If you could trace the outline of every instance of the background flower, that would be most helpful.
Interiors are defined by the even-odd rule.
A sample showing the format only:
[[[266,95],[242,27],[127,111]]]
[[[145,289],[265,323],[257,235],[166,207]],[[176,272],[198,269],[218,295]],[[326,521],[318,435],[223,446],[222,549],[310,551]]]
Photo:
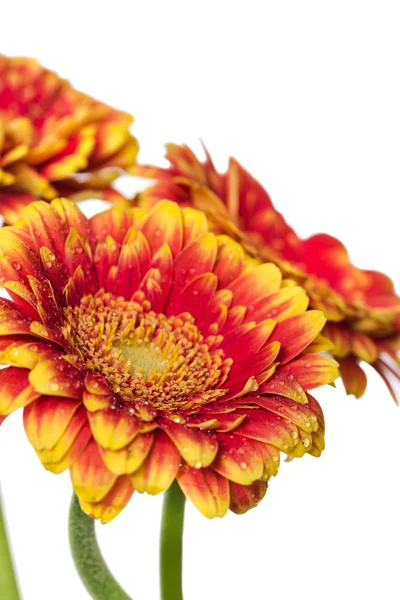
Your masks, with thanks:
[[[116,110],[74,89],[68,81],[62,79],[55,73],[41,66],[35,59],[0,56],[0,212],[8,223],[15,222],[24,206],[36,199],[49,200],[61,195],[82,199],[86,197],[119,198],[119,194],[109,186],[112,180],[135,162],[138,149],[137,140],[128,132],[133,119],[128,113]]]
[[[70,468],[72,483],[84,511],[107,523],[127,504],[134,490],[156,494],[166,490],[176,477],[183,491],[206,517],[224,516],[228,509],[240,514],[257,505],[266,492],[268,479],[278,472],[280,450],[295,458],[308,453],[318,457],[324,447],[324,419],[318,403],[306,391],[336,379],[337,362],[317,353],[321,342],[313,343],[326,321],[320,311],[307,311],[308,299],[303,290],[282,277],[278,267],[251,260],[231,238],[209,234],[204,214],[171,202],[160,202],[150,211],[118,208],[95,215],[89,222],[72,202],[57,199],[50,204],[37,202],[28,207],[19,225],[0,230],[0,276],[13,301],[1,300],[0,333],[1,363],[11,365],[0,373],[0,414],[6,415],[23,406],[26,435],[46,469],[58,473]]]
[[[381,273],[359,269],[351,263],[347,250],[341,242],[332,236],[321,234],[301,239],[275,208],[266,190],[234,159],[230,159],[228,171],[223,174],[217,172],[207,150],[205,162],[200,161],[188,147],[168,144],[166,156],[170,164],[168,169],[138,165],[133,169],[138,176],[156,179],[156,184],[137,195],[140,206],[153,206],[160,198],[167,198],[184,205],[192,205],[206,213],[213,231],[226,233],[241,243],[248,253],[267,261],[272,261],[307,290],[311,300],[311,306],[322,310],[328,321],[323,333],[333,344],[329,351],[340,361],[340,373],[347,392],[359,398],[364,394],[367,383],[366,375],[360,364],[361,360],[371,364],[385,382],[392,396],[397,401],[396,388],[400,380],[400,363],[397,353],[400,343],[400,300],[390,279]]]

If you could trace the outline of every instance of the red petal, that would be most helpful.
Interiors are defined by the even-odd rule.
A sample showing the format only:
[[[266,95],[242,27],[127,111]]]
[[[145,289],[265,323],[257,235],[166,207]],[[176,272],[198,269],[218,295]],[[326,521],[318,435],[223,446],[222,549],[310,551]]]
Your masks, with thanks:
[[[256,507],[266,494],[268,485],[266,481],[257,481],[248,486],[241,485],[236,483],[230,482],[229,486],[230,488],[230,510],[237,514],[244,514],[250,509]]]

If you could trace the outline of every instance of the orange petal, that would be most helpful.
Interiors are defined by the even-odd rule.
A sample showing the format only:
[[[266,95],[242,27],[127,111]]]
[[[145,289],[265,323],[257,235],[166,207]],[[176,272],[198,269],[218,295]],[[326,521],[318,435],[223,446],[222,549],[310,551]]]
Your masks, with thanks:
[[[190,207],[186,207],[182,209],[183,227],[183,242],[182,247],[185,248],[192,240],[198,239],[202,234],[207,233],[208,228],[206,216],[201,212]]]
[[[184,494],[202,514],[208,518],[223,517],[226,513],[229,507],[230,498],[229,491],[229,483],[227,479],[219,475],[210,468],[195,469],[185,465],[178,470],[177,480]]]
[[[362,360],[368,363],[373,363],[377,360],[379,353],[377,346],[371,338],[359,332],[355,332],[352,336],[351,343],[352,350],[355,355]]]
[[[261,442],[253,441],[257,446],[263,461],[264,471],[262,479],[266,481],[270,478],[277,475],[279,470],[280,460],[280,453],[278,449],[270,444],[266,444]]]
[[[339,324],[327,322],[323,330],[323,335],[327,337],[331,342],[333,344],[332,353],[335,357],[339,358],[343,358],[347,356],[351,351],[351,332],[343,326]],[[313,350],[313,352],[320,350]]]
[[[119,246],[121,246],[128,231],[131,227],[135,225],[135,214],[133,210],[127,210],[122,207],[114,207],[110,209],[96,214],[90,220],[91,227],[97,240],[105,240],[109,236]]]
[[[296,356],[309,345],[322,329],[326,320],[322,312],[314,310],[311,310],[301,314],[290,318],[278,324],[271,336],[270,341],[279,341],[281,344],[281,351],[279,357],[280,362],[284,364]]]
[[[317,417],[312,411],[308,405],[308,398],[306,398],[306,404],[300,404],[295,401],[277,396],[269,396],[257,397],[252,398],[254,403],[292,423],[303,430],[310,433],[318,429]]]
[[[180,464],[181,459],[180,454],[175,446],[164,432],[158,430],[155,434],[153,445],[148,456],[140,468],[131,475],[131,480],[135,489],[139,492],[146,492],[152,495],[155,495],[166,490],[171,485],[175,478]]]
[[[265,263],[252,268],[248,269],[238,278],[233,281],[227,288],[233,293],[233,305],[252,306],[261,298],[266,297],[278,291],[280,287],[282,278],[280,270],[274,265],[270,263]]]
[[[174,257],[180,252],[182,245],[183,238],[182,215],[178,206],[174,203],[162,200],[153,208],[144,223],[141,230],[148,242],[153,256],[159,248],[165,243],[169,245]]]
[[[128,503],[131,498],[134,491],[133,487],[128,476],[122,476],[117,478],[113,486],[106,496],[100,502],[87,502],[84,500],[80,500],[80,505],[83,512],[95,519],[100,519],[103,524],[107,523],[114,519],[123,509]]]
[[[366,390],[367,382],[367,377],[364,371],[358,363],[355,357],[350,356],[343,359],[339,359],[339,365],[340,375],[347,394],[356,396],[354,398],[361,398]]]
[[[29,384],[29,370],[13,367],[10,367],[0,370],[0,414],[4,415],[8,415],[19,408],[26,406],[38,398],[40,394]]]
[[[120,450],[126,446],[138,435],[140,428],[140,422],[133,416],[121,410],[115,410],[109,408],[88,413],[88,417],[93,436],[101,447],[111,450]]]
[[[72,446],[77,443],[81,448],[82,452],[92,436],[87,424],[86,410],[81,406],[74,414],[67,425],[65,430],[54,445],[50,448],[46,447],[39,449],[35,448],[38,456],[48,470],[53,470],[50,466],[56,464],[55,472],[59,472],[59,464],[62,460],[65,463],[66,456],[70,457],[74,456],[76,461],[78,457],[77,453],[72,451]],[[40,440],[41,445],[47,441],[42,433]],[[86,441],[85,447],[82,445],[83,441],[82,436],[82,432]]]
[[[106,466],[99,452],[97,444],[93,439],[88,445],[77,461],[71,466],[70,473],[73,487],[80,501],[92,503],[96,503],[104,499],[112,488],[117,478]]]
[[[250,509],[256,507],[266,494],[268,485],[266,481],[257,481],[248,486],[241,485],[236,483],[230,482],[229,486],[230,488],[230,505],[229,507],[231,511],[237,514],[244,514]]]
[[[71,229],[65,241],[65,257],[63,263],[66,268],[69,275],[73,276],[77,268],[81,267],[85,273],[86,293],[95,293],[98,289],[98,285],[97,276],[93,262],[92,251],[90,245],[87,240],[80,235],[75,229]]]
[[[81,405],[80,401],[66,399],[57,397],[45,396],[25,408],[24,413],[24,425],[27,437],[36,450],[50,449],[54,447],[66,430],[74,415]]]
[[[281,372],[285,372],[292,375],[304,390],[309,390],[327,384],[332,383],[339,375],[338,366],[338,362],[331,358],[320,354],[305,354],[281,367]]]
[[[159,425],[170,438],[177,448],[184,460],[191,466],[197,468],[206,467],[212,463],[218,451],[218,444],[215,435],[206,433],[192,428],[188,428],[178,423],[164,419],[159,421]]]
[[[217,242],[216,237],[212,234],[208,233],[190,243],[176,258],[174,268],[174,274],[169,302],[169,313],[174,314],[178,305],[181,291],[194,279],[205,273],[211,272],[215,262],[217,251]]]
[[[39,257],[30,250],[27,245],[14,234],[13,227],[0,229],[0,282],[17,281],[26,285],[29,287],[28,275],[31,275],[42,282],[45,280],[46,276]]]
[[[263,394],[271,394],[285,397],[300,403],[307,403],[307,397],[304,390],[300,385],[293,375],[293,374],[284,372],[281,369],[258,388],[258,393]]]
[[[211,466],[216,472],[230,480],[243,485],[249,485],[262,477],[264,470],[264,466],[263,461],[256,445],[250,440],[233,435],[220,434],[218,438],[219,447],[217,455]]]
[[[167,315],[176,315],[182,312],[189,312],[194,318],[196,322],[202,317],[216,291],[218,283],[217,277],[212,273],[205,273],[193,280],[175,296],[175,301],[168,301]]]
[[[11,343],[9,342],[7,346],[0,354],[0,363],[7,364],[17,367],[22,367],[30,370],[34,368],[39,361],[46,360],[53,356],[55,358],[59,356],[59,351],[50,345],[35,341],[28,342],[24,339]]]
[[[57,360],[48,360],[39,362],[29,374],[29,380],[33,387],[39,392],[43,394],[57,396],[63,396],[80,399],[84,389],[84,385],[82,376],[80,372],[61,358]]]
[[[225,352],[227,357],[232,358],[234,362],[238,361],[239,362],[243,355],[243,350],[246,349],[247,356],[254,357],[270,337],[275,327],[276,323],[271,319],[260,322],[255,326],[253,326],[242,334],[238,332],[236,335],[224,338],[221,345]]]
[[[285,452],[292,450],[299,441],[297,427],[293,424],[270,412],[265,410],[253,409],[247,413],[247,417],[241,425],[235,430],[235,434],[239,435],[270,444]]]
[[[118,261],[119,249],[115,241],[109,235],[103,240],[98,242],[96,246],[93,261],[95,266],[99,285],[99,289],[105,288],[109,272],[111,267],[116,265]]]
[[[50,450],[37,451],[38,456],[46,470],[56,474],[61,473],[70,468],[79,458],[88,445],[92,437],[91,431],[87,419],[82,428],[81,426],[83,419],[84,409],[79,409],[73,418],[66,431],[55,446]]]
[[[145,433],[135,437],[131,443],[122,449],[115,451],[106,449],[99,447],[102,456],[105,463],[110,470],[117,475],[130,474],[139,469],[149,453],[153,442],[153,433]]]
[[[308,297],[304,289],[297,286],[281,289],[268,297],[262,298],[255,304],[253,310],[249,311],[246,316],[246,320],[254,320],[258,321],[264,319],[271,318],[278,322],[280,322],[296,315],[304,313],[308,306]]]
[[[217,275],[219,282],[219,288],[225,288],[233,281],[238,278],[242,274],[244,266],[244,252],[242,246],[227,236],[218,236],[218,253],[216,263],[213,272]]]

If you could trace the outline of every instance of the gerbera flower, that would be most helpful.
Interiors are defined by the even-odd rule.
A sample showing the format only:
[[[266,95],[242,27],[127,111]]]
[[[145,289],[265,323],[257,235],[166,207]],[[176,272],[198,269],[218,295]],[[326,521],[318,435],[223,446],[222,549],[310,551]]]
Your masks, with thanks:
[[[188,147],[168,144],[166,156],[170,163],[168,169],[136,165],[135,175],[156,179],[157,183],[138,195],[141,206],[152,206],[163,197],[182,204],[195,206],[206,214],[212,231],[226,233],[241,243],[246,251],[264,261],[272,261],[305,288],[310,298],[310,307],[322,310],[328,321],[322,333],[332,342],[331,352],[340,363],[340,373],[347,392],[362,397],[367,384],[365,372],[359,364],[363,361],[370,364],[384,380],[392,395],[396,400],[396,383],[400,378],[399,362],[397,352],[400,346],[400,300],[390,279],[381,273],[357,268],[353,265],[343,244],[332,236],[322,234],[301,239],[275,208],[266,190],[234,159],[230,159],[228,173],[217,173],[209,154],[202,163]]]
[[[256,505],[265,494],[268,479],[278,471],[280,451],[297,458],[307,453],[318,457],[324,446],[324,425],[321,409],[308,390],[336,379],[337,365],[333,359],[320,355],[314,341],[326,321],[321,311],[307,311],[308,300],[304,290],[282,279],[279,268],[247,258],[241,246],[228,237],[209,234],[205,215],[191,208],[180,208],[173,202],[159,202],[150,212],[137,208],[115,207],[88,220],[71,201],[57,199],[50,204],[36,201],[25,210],[25,219],[0,231],[0,276],[12,299],[1,299],[0,338],[1,362],[10,366],[0,372],[0,415],[6,415],[23,406],[26,435],[46,469],[57,473],[70,468],[73,487],[85,512],[109,522],[126,504],[134,490],[156,494],[167,489],[176,478],[185,494],[206,517],[223,516],[229,508],[239,514]]]
[[[50,200],[62,194],[79,199],[88,196],[112,199],[120,195],[109,186],[113,179],[123,170],[134,164],[138,149],[137,141],[128,132],[133,119],[131,115],[114,109],[74,89],[69,82],[41,66],[36,60],[29,58],[11,58],[0,55],[0,212],[8,224],[16,221],[23,207],[36,199]]]

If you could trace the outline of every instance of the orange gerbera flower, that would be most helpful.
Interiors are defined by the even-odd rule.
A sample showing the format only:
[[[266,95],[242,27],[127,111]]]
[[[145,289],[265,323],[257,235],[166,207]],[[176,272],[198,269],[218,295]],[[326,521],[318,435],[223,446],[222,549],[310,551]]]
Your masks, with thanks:
[[[51,203],[35,202],[25,210],[25,219],[0,231],[0,276],[12,300],[1,299],[0,336],[1,362],[10,366],[0,372],[0,415],[6,415],[23,406],[26,435],[46,469],[57,473],[70,468],[73,486],[84,511],[107,522],[127,504],[133,490],[155,494],[166,490],[176,478],[185,494],[206,517],[223,516],[229,508],[239,514],[256,505],[265,494],[268,479],[278,471],[280,450],[296,458],[308,453],[318,457],[325,444],[322,410],[307,390],[334,380],[337,375],[337,362],[317,353],[321,342],[313,342],[326,322],[320,310],[307,311],[308,299],[303,289],[283,279],[277,266],[247,258],[241,246],[228,237],[210,234],[203,213],[167,201],[158,203],[150,212],[137,208],[115,207],[88,220],[70,200],[58,199]]]
[[[234,159],[230,159],[228,171],[224,175],[217,172],[209,155],[202,163],[188,147],[168,144],[166,156],[171,165],[166,169],[148,166],[135,166],[135,175],[157,179],[156,184],[138,195],[140,205],[149,207],[164,198],[186,205],[193,205],[207,215],[212,231],[226,233],[241,243],[247,252],[265,261],[272,261],[305,288],[310,297],[310,307],[322,310],[328,321],[322,333],[332,342],[331,352],[340,363],[340,373],[347,392],[361,398],[368,380],[359,362],[366,361],[380,374],[396,400],[395,385],[400,379],[398,355],[400,327],[400,300],[390,279],[381,273],[359,269],[353,265],[343,244],[333,237],[325,234],[315,235],[307,239],[301,239],[275,208],[266,190]]]
[[[112,198],[120,196],[110,186],[111,181],[123,170],[134,164],[138,149],[137,141],[128,132],[133,119],[131,115],[114,109],[74,89],[69,82],[41,66],[36,60],[29,58],[10,58],[0,55],[0,212],[5,218],[7,223],[15,222],[24,206],[36,199],[50,200],[62,194],[78,199],[86,196]]]

